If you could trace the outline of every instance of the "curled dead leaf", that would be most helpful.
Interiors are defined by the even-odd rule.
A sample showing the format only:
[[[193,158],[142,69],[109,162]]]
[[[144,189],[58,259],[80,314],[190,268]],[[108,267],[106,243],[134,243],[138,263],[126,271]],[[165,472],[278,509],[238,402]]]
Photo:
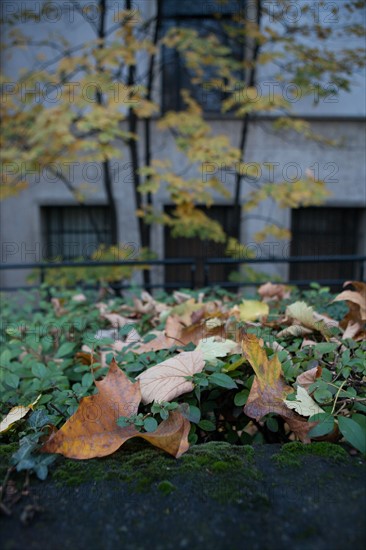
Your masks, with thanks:
[[[297,437],[305,443],[309,443],[310,439],[307,433],[318,423],[314,422],[307,422],[307,420],[285,405],[284,400],[288,394],[293,392],[293,389],[285,383],[280,362],[276,354],[269,360],[259,340],[255,335],[249,334],[244,336],[242,344],[244,354],[256,374],[250,392],[248,399],[244,407],[244,411],[246,415],[259,421],[265,415],[271,413],[277,414],[283,418]]]
[[[98,393],[81,399],[79,408],[75,413],[56,433],[52,434],[48,440],[41,449],[42,452],[61,454],[70,458],[83,459],[106,456],[113,453],[126,441],[134,437],[140,437],[148,441],[152,444],[177,457],[187,451],[189,447],[188,438],[190,423],[179,411],[171,411],[168,419],[162,422],[155,432],[149,433],[138,432],[134,426],[119,427],[116,422],[120,416],[130,416],[137,413],[141,397],[139,382],[132,383],[113,360],[110,366],[107,376],[101,381],[96,382]]]

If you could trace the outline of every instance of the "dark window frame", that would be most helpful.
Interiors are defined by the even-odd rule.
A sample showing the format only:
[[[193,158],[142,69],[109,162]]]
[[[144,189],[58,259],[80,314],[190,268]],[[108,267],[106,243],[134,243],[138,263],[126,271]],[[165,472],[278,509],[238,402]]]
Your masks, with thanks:
[[[56,257],[60,257],[64,260],[71,260],[76,258],[89,259],[93,253],[100,244],[105,244],[108,246],[112,244],[112,234],[110,210],[109,206],[101,204],[83,205],[69,205],[61,204],[59,205],[42,205],[40,210],[42,238],[45,259],[51,260]]]
[[[181,83],[184,78],[184,64],[178,51],[162,46],[162,74],[161,79],[162,83],[161,106],[162,114],[170,110],[180,111],[184,109],[184,105],[181,95],[181,90],[188,87]],[[205,6],[212,5],[212,12],[196,13],[177,13],[184,3],[182,2],[176,6],[176,11],[172,10],[166,15],[163,11],[161,30],[162,34],[166,33],[169,27],[179,27],[181,23],[185,23],[194,22],[208,20],[216,23],[220,21],[230,21],[232,17],[233,11],[222,12],[219,5],[214,9],[214,2],[210,2],[202,5],[203,12]],[[228,93],[221,90],[212,89],[209,93],[214,95],[216,103],[214,108],[210,108],[210,103],[203,100],[204,89],[201,90],[201,98],[196,97],[199,94],[197,85],[189,83],[189,88],[193,96],[198,102],[203,110],[204,114],[211,115],[216,115],[221,114],[221,104],[224,99],[228,97]],[[167,77],[168,72],[166,69],[171,65],[175,67],[174,76]],[[240,54],[237,58],[244,59],[244,45],[239,43]],[[240,5],[244,8],[247,0],[237,0]],[[240,79],[243,80],[245,76],[244,69],[240,73]],[[173,86],[173,91],[170,96],[169,91]],[[221,16],[219,18],[215,17],[217,13]]]
[[[358,245],[360,236],[362,215],[365,209],[361,207],[349,206],[320,206],[316,207],[307,207],[291,210],[291,231],[292,235],[291,246],[291,256],[349,255],[358,253]],[[340,262],[330,263],[311,263],[307,264],[299,263],[290,264],[290,280],[315,279],[340,279],[349,280],[357,277],[358,267],[356,263]]]

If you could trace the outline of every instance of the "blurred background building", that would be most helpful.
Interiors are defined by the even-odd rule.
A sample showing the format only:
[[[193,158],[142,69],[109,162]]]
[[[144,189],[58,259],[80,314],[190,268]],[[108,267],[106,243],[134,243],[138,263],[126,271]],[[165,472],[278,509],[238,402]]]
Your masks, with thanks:
[[[309,171],[327,183],[332,196],[320,207],[269,210],[265,201],[250,215],[243,214],[239,228],[233,222],[231,200],[214,195],[214,205],[208,210],[209,215],[221,223],[228,235],[236,236],[259,258],[269,256],[355,254],[365,254],[366,242],[365,123],[364,73],[354,74],[350,92],[318,97],[314,89],[314,97],[296,98],[293,102],[294,114],[310,121],[315,132],[342,141],[338,147],[328,146],[283,131],[280,137],[271,130],[274,114],[257,114],[250,122],[250,130],[245,154],[246,162],[260,163],[268,168],[268,173],[262,172],[254,183],[267,181],[271,177],[293,181],[302,177]],[[59,184],[47,170],[39,178],[30,174],[30,186],[20,194],[4,201],[1,206],[2,264],[38,262],[60,255],[66,260],[88,255],[102,240],[106,245],[112,242],[110,216],[101,179],[101,166],[90,162],[88,166],[72,166],[72,180],[76,186],[86,181],[92,189],[82,207],[78,204],[65,186]],[[229,113],[221,113],[222,90],[209,85],[211,75],[207,73],[207,87],[191,85],[189,72],[177,53],[162,47],[157,54],[162,68],[154,77],[153,98],[160,106],[161,112],[182,109],[180,90],[187,87],[201,105],[214,131],[227,134],[235,145],[240,141],[241,121]],[[123,158],[113,162],[114,186],[118,216],[118,239],[120,243],[133,243],[136,248],[140,247],[133,189],[130,184],[132,167],[127,150]],[[209,32],[220,32],[220,21],[213,15],[218,10],[214,2],[163,0],[161,33],[173,26],[196,28],[203,36]],[[173,238],[168,228],[153,226],[151,248],[159,258],[196,257],[198,261],[211,256],[224,256],[225,245],[197,238]],[[258,269],[266,270],[270,277],[277,276],[289,279],[359,278],[358,266],[345,263],[319,264],[292,264],[257,265]],[[70,9],[62,11],[62,17],[36,22],[27,21],[27,32],[35,32],[39,41],[53,32],[64,36],[77,45],[92,38],[93,29],[76,15],[70,17]],[[155,129],[159,118],[158,114],[153,117],[151,150],[154,158],[172,160],[189,177],[197,173],[197,167],[185,167],[169,132]],[[40,54],[49,55],[49,49],[41,47],[23,50],[10,59],[3,55],[3,72],[16,78],[20,67],[32,67]],[[292,232],[292,241],[269,239],[262,244],[255,243],[253,235],[266,224],[268,216]],[[153,273],[153,281],[189,279],[189,270],[174,266],[164,270],[157,268]],[[28,272],[8,270],[1,273],[1,287],[25,285]],[[156,13],[156,1],[136,0],[133,5],[147,20]],[[212,158],[211,172],[215,171],[232,193],[235,177],[215,164]],[[162,189],[153,198],[155,206],[162,211],[172,207]],[[267,70],[258,73],[257,80],[263,91],[274,85]],[[241,203],[245,203],[247,195],[255,185],[247,180],[241,191]],[[219,265],[212,275],[219,280],[227,277],[227,269]],[[238,59],[246,54],[238,45],[227,41]],[[234,4],[229,1],[221,7],[223,18],[229,16]],[[37,11],[40,1],[27,0],[27,9]],[[95,232],[87,210],[92,211],[100,230]],[[115,9],[120,2],[110,2],[110,8]],[[142,132],[142,121],[136,130]]]

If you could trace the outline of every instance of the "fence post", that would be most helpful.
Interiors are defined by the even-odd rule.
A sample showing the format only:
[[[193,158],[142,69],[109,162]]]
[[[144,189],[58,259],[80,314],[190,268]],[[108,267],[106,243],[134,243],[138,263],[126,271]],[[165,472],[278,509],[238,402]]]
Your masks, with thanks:
[[[364,280],[364,260],[361,260],[360,262],[359,279],[362,283]]]
[[[193,290],[195,287],[195,283],[196,267],[196,263],[192,263],[190,267],[190,277],[191,275],[190,288]]]
[[[209,264],[205,262],[204,265],[204,287],[210,286],[209,285]]]

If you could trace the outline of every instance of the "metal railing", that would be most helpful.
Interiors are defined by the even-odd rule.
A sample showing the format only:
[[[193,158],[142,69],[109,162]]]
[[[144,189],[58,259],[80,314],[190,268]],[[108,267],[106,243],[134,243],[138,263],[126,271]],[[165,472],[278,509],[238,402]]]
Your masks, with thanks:
[[[320,255],[316,256],[295,256],[284,258],[273,257],[261,258],[209,258],[205,261],[204,268],[204,286],[212,286],[209,276],[210,266],[220,264],[228,265],[249,264],[279,264],[283,263],[287,264],[302,263],[306,264],[313,263],[343,263],[347,262],[351,263],[355,263],[359,265],[358,273],[355,279],[362,281],[364,280],[366,256],[360,255]],[[214,282],[215,286],[220,286],[224,288],[236,287],[255,286],[262,284],[262,282],[232,282],[223,281],[219,282]],[[321,285],[336,285],[344,283],[344,279],[315,279]],[[301,286],[307,286],[314,282],[314,279],[304,280],[295,280],[282,281],[286,284]]]
[[[193,288],[197,286],[196,275],[198,262],[203,259],[192,258],[172,258],[160,260],[133,261],[129,260],[121,261],[69,261],[50,263],[4,264],[0,265],[0,270],[23,270],[36,269],[40,270],[40,283],[35,285],[7,287],[0,287],[0,291],[6,292],[38,288],[45,280],[47,270],[62,268],[72,268],[83,267],[88,268],[109,267],[140,267],[142,271],[145,266],[149,267],[157,266],[164,267],[173,265],[190,267],[190,280],[168,282],[164,281],[159,283],[139,284],[130,281],[126,284],[117,282],[109,285],[115,290],[116,294],[133,286],[151,289],[156,288]],[[346,262],[358,265],[358,273],[355,279],[364,281],[366,255],[320,255],[318,256],[306,256],[253,258],[206,258],[203,263],[204,275],[204,287],[219,286],[225,288],[235,288],[259,285],[263,282],[243,281],[210,281],[210,267],[219,264],[236,266],[246,264],[285,264],[302,263],[306,264],[313,263],[342,263]],[[315,281],[321,285],[338,285],[343,283],[345,279],[318,279]],[[308,280],[286,280],[281,282],[298,286],[307,286],[315,280],[311,279]],[[270,274],[267,280],[271,280]]]
[[[11,287],[0,287],[0,291],[12,291],[32,289],[37,288],[45,282],[47,270],[51,269],[84,267],[85,268],[114,267],[140,267],[142,271],[144,267],[157,266],[182,265],[190,267],[190,282],[182,281],[142,284],[133,284],[133,286],[142,286],[150,289],[155,288],[176,288],[177,286],[194,288],[195,284],[196,260],[193,258],[171,258],[160,260],[132,261],[134,260],[110,261],[94,261],[90,260],[82,261],[68,261],[49,263],[5,264],[0,265],[0,270],[9,270],[40,269],[40,284],[36,285],[19,286]],[[111,285],[116,291],[131,288],[132,283],[126,284],[116,282]]]

